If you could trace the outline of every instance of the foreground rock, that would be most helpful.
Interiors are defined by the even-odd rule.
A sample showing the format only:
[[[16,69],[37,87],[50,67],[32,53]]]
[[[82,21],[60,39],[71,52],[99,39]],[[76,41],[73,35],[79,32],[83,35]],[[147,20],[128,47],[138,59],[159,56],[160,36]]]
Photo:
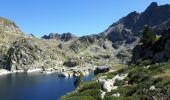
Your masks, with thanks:
[[[119,87],[114,85],[116,80],[122,80],[126,77],[127,77],[128,74],[124,74],[120,75],[117,74],[116,76],[111,79],[100,79],[99,77],[98,82],[100,82],[100,84],[102,84],[103,89],[108,92],[112,92],[110,91],[118,88],[116,87]]]

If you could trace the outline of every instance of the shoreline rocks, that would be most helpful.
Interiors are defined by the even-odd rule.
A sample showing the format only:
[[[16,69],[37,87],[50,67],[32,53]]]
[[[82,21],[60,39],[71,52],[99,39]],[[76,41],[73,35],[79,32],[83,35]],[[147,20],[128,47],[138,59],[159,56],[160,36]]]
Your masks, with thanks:
[[[57,75],[60,77],[69,77],[69,74],[65,72],[62,72]]]
[[[25,71],[28,73],[35,72],[39,72],[43,70],[40,68],[36,68],[34,69],[29,70]]]
[[[90,72],[92,72],[96,69],[95,65],[94,67],[89,66],[87,67],[75,67],[71,68],[65,67],[60,67],[44,68],[43,67],[41,68],[42,67],[32,69],[24,70],[14,70],[10,71],[5,69],[0,69],[0,75],[5,75],[15,73],[20,73],[25,72],[29,74],[30,72],[30,74],[33,73],[41,73],[45,74],[49,75],[47,74],[57,73],[58,75],[58,77],[64,77],[68,78],[69,76],[69,78],[73,77],[77,77],[81,75],[82,74],[84,76],[86,76],[90,74]]]
[[[5,75],[10,73],[10,71],[4,69],[0,69],[0,75]]]

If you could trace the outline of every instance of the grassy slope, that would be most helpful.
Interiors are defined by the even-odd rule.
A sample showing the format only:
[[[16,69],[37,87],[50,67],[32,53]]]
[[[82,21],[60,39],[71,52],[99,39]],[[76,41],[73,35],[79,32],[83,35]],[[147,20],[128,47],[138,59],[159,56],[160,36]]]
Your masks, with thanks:
[[[113,89],[110,93],[106,93],[104,100],[148,100],[152,99],[154,100],[158,100],[162,98],[164,100],[168,100],[170,91],[170,61],[168,62],[159,64],[149,65],[145,62],[141,62],[140,64],[136,65],[132,65],[126,68],[123,68],[115,72],[100,74],[100,76],[107,76],[107,78],[111,78],[120,73],[129,73],[129,74],[124,80],[120,81],[118,81],[115,83],[118,87],[118,89],[114,90]],[[100,100],[100,91],[101,87],[100,84],[93,80],[89,82],[83,83],[73,92],[66,95],[60,98],[62,100],[73,100],[76,98],[84,100]],[[120,97],[115,97],[111,95],[115,94],[117,94],[115,93],[120,93]],[[154,90],[150,89],[153,85],[155,88]],[[148,67],[150,68],[145,68]]]

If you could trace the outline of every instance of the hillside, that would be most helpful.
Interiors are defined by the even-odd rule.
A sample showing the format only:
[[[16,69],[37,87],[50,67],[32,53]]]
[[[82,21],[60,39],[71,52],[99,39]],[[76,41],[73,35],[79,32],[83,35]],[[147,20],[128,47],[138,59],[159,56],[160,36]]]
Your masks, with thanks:
[[[2,18],[0,18],[0,28],[1,26],[0,33],[0,52],[1,50],[0,59],[0,68],[7,69],[12,71],[19,70],[24,70],[33,69],[37,67],[52,67],[58,65],[61,60],[62,62],[63,57],[58,54],[57,53],[57,48],[51,39],[51,41],[45,41],[37,38],[30,35],[25,35],[18,27],[15,23],[9,20]],[[54,52],[55,49],[56,51]]]
[[[167,29],[169,26],[170,10],[170,5],[163,5],[159,6],[154,1],[145,11],[141,13],[133,12],[122,18],[118,22],[114,23],[107,29],[103,32],[98,34],[79,37],[75,36],[70,33],[62,33],[64,34],[53,33],[48,36],[47,34],[40,39],[33,36],[24,34],[15,23],[9,20],[4,18],[0,18],[0,43],[1,49],[0,47],[1,52],[0,57],[0,68],[7,69],[11,71],[22,70],[26,71],[30,69],[40,68],[41,69],[48,68],[69,67],[71,67],[67,65],[73,65],[78,67],[87,66],[91,67],[100,66],[106,66],[113,67],[114,64],[124,64],[128,63],[131,59],[132,55],[132,50],[136,44],[137,44],[142,31],[145,25],[149,26],[153,29],[156,34],[161,33],[163,29]],[[155,15],[154,19],[151,18]]]
[[[137,43],[138,43],[139,37],[140,37],[144,27],[147,25],[153,28],[154,32],[157,34],[161,33],[161,32],[169,27],[170,17],[170,5],[168,4],[159,6],[156,2],[154,2],[150,4],[150,5],[144,12],[140,13],[139,13],[135,11],[130,13],[126,16],[122,18],[118,21],[109,26],[110,27],[103,32],[98,34],[85,36],[73,38],[73,39],[69,39],[73,42],[68,41],[67,45],[68,44],[67,48],[69,48],[79,55],[84,56],[84,54],[88,54],[90,56],[95,56],[102,60],[100,61],[108,62],[99,55],[104,53],[104,57],[105,56],[109,55],[111,57],[109,59],[113,61],[111,62],[125,64],[129,61],[130,61],[132,53],[132,50]],[[49,36],[45,36],[49,38],[42,37],[48,39],[57,39],[63,35],[56,34],[50,34]],[[71,36],[73,37],[73,35],[69,35]]]
[[[111,72],[101,73],[95,76],[95,77],[92,81],[79,83],[80,84],[74,92],[69,93],[59,99],[62,100],[73,100],[78,99],[87,100],[103,100],[101,99],[108,100],[169,100],[170,96],[169,97],[170,87],[170,70],[169,51],[170,29],[168,29],[163,31],[161,37],[156,41],[152,44],[149,44],[145,42],[138,45],[134,48],[134,51],[139,51],[133,53],[133,57],[137,57],[138,57],[137,61],[135,63],[133,58],[132,59],[133,64],[132,64],[117,71]],[[145,34],[145,31],[142,33]],[[153,33],[148,33],[151,34]]]

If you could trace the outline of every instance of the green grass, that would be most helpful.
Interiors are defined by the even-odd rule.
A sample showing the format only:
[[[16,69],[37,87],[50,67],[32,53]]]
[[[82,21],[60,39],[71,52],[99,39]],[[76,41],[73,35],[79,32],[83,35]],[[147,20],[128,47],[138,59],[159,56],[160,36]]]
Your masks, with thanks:
[[[100,89],[101,87],[101,85],[95,81],[88,81],[90,82],[85,82],[80,84],[80,85],[77,89],[78,92],[82,92],[89,89]]]
[[[61,98],[60,100],[97,100],[91,96],[72,96],[74,97],[64,98],[63,99]]]
[[[101,99],[101,95],[100,88],[101,88],[100,84],[95,81],[91,81],[87,82],[84,82],[79,85],[76,90],[76,91],[73,92],[65,95],[66,96],[61,97],[60,100],[74,100],[71,98],[74,98],[76,100],[75,98],[77,98],[83,100],[99,100]]]
[[[99,74],[95,77],[93,81],[85,82],[81,83],[79,87],[76,90],[76,91],[70,94],[68,94],[61,98],[78,98],[76,99],[82,98],[82,100],[86,100],[88,98],[91,100],[95,99],[96,100],[100,100],[101,98],[101,94],[99,90],[101,89],[101,88],[100,84],[95,81],[98,77],[105,76],[106,76],[107,80],[109,78],[113,78],[114,76],[118,74],[122,74],[129,73],[127,77],[123,80],[119,81],[117,80],[115,84],[118,88],[114,90],[113,90],[105,95],[104,100],[149,100],[152,98],[154,98],[154,100],[158,100],[160,95],[161,95],[164,100],[166,100],[169,98],[170,90],[170,61],[163,63],[150,65],[149,69],[145,67],[151,62],[148,60],[140,62],[136,65],[130,65],[129,67],[125,67],[114,72],[111,72]],[[111,95],[115,94],[117,94],[115,93],[120,93],[120,97],[115,97]],[[152,86],[156,86],[154,90],[150,90],[151,85]],[[73,99],[69,99],[67,100],[71,100]]]

